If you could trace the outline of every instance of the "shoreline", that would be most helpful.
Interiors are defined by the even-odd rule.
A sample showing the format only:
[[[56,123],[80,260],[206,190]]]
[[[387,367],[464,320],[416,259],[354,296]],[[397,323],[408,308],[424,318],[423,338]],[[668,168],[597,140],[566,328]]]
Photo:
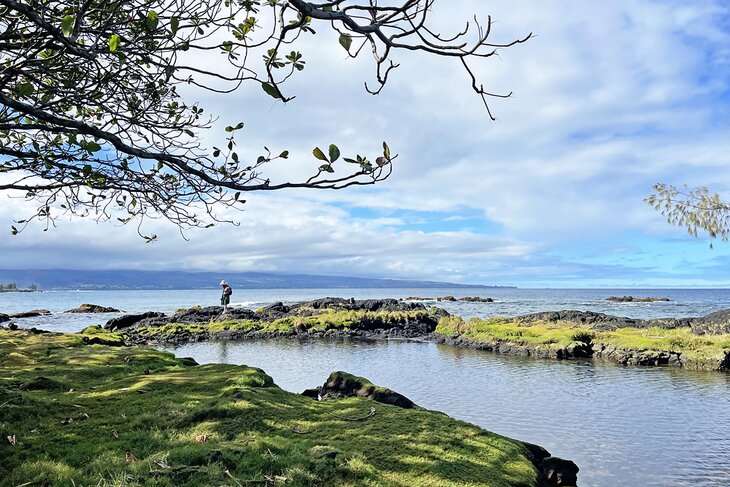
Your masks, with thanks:
[[[635,319],[587,311],[562,311],[533,313],[513,318],[463,319],[436,307],[427,307],[422,303],[391,299],[360,300],[336,298],[321,299],[291,304],[276,303],[257,310],[235,308],[224,314],[219,306],[184,308],[170,315],[155,312],[127,315],[109,320],[104,326],[89,327],[83,332],[91,343],[126,345],[184,344],[212,340],[264,340],[277,338],[298,339],[345,338],[384,339],[394,338],[423,341],[482,350],[490,352],[560,360],[577,358],[611,362],[623,365],[658,366],[675,366],[689,369],[723,371],[730,371],[730,310],[722,310],[700,318]]]
[[[230,480],[269,484],[269,478],[276,478],[276,484],[309,485],[435,485],[455,487],[465,484],[517,487],[575,486],[578,468],[573,462],[552,456],[545,448],[496,434],[439,412],[419,408],[402,395],[345,372],[334,372],[318,390],[326,399],[313,401],[311,394],[284,392],[261,369],[225,364],[202,365],[150,347],[94,344],[86,335],[23,330],[0,330],[0,430],[2,434],[0,476],[19,486],[39,482],[51,485],[96,484],[101,468],[110,475],[124,475],[144,485],[225,485]]]
[[[701,318],[672,318],[640,320],[586,311],[567,311],[534,313],[514,318],[471,319],[466,321],[439,308],[391,299],[357,301],[338,298],[324,298],[317,300],[287,305],[277,303],[255,311],[243,309],[222,314],[219,307],[181,309],[173,316],[154,314],[137,315],[108,322],[104,331],[122,333],[124,344],[180,344],[211,340],[264,340],[276,338],[301,339],[341,338],[387,339],[394,338],[423,341],[478,349],[491,352],[560,360],[579,358],[606,361],[624,365],[657,366],[674,366],[698,370],[729,371],[730,367],[730,333],[723,333],[730,324],[730,310],[716,312]]]

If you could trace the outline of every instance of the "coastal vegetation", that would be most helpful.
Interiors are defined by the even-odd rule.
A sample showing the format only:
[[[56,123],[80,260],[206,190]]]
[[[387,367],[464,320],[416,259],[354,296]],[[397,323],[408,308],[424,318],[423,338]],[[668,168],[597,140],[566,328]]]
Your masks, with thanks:
[[[148,338],[173,335],[178,333],[203,332],[213,333],[231,331],[274,333],[303,331],[301,332],[321,332],[332,330],[379,329],[394,327],[433,319],[432,315],[427,310],[371,311],[364,310],[314,309],[305,306],[297,310],[296,314],[270,320],[254,319],[234,319],[224,314],[207,323],[188,323],[170,322],[162,326],[144,325],[135,328],[135,333]]]
[[[148,348],[91,344],[90,338],[104,336],[105,340],[121,336],[94,327],[81,334],[36,334],[24,331],[0,331],[0,485],[189,486],[227,485],[304,486],[536,486],[539,476],[525,445],[435,412],[401,408],[358,397],[320,401],[279,389],[262,370],[243,366],[221,365],[196,366],[194,362]]]
[[[586,324],[578,324],[574,321],[559,321],[555,322],[539,321],[526,323],[518,319],[500,318],[483,319],[473,318],[466,320],[456,316],[441,317],[435,332],[439,335],[454,338],[476,345],[487,345],[496,349],[514,346],[523,351],[543,352],[536,355],[548,357],[594,356],[597,349],[610,351],[601,358],[611,359],[610,354],[615,353],[614,360],[620,362],[627,353],[640,354],[650,362],[652,358],[660,362],[664,353],[668,362],[673,353],[678,357],[679,365],[692,368],[705,368],[726,370],[730,364],[730,334],[696,335],[690,327],[664,328],[657,326],[641,327],[620,327],[610,330],[601,330]]]

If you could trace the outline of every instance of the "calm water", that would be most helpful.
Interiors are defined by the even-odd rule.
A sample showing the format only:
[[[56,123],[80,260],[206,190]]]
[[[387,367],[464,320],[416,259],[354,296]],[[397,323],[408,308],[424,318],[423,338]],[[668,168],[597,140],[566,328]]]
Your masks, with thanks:
[[[687,486],[728,487],[730,481],[730,375],[721,373],[701,373],[665,368],[644,368],[594,364],[589,362],[550,362],[432,344],[401,341],[315,341],[275,340],[271,341],[198,343],[167,349],[181,356],[191,356],[201,363],[221,363],[244,364],[263,368],[281,387],[294,392],[322,384],[332,370],[345,370],[401,392],[423,407],[438,410],[501,434],[542,445],[554,455],[574,460],[580,467],[579,482],[582,487],[652,486]]]
[[[572,309],[587,310],[635,318],[644,318],[701,316],[717,310],[730,307],[730,290],[688,290],[602,289],[598,290],[528,289],[310,289],[304,290],[260,289],[254,290],[234,289],[233,304],[255,309],[275,301],[293,302],[330,296],[359,299],[413,296],[431,298],[450,295],[458,297],[469,296],[492,297],[495,303],[454,303],[426,301],[427,305],[438,305],[452,313],[465,317],[513,316],[539,311]],[[24,327],[36,326],[56,331],[76,331],[93,324],[101,324],[120,314],[89,315],[67,314],[63,311],[88,303],[114,307],[130,313],[149,311],[173,312],[180,307],[219,305],[219,289],[202,290],[99,291],[65,291],[33,293],[0,293],[0,313],[13,313],[40,308],[49,310],[55,314],[49,317],[16,320],[17,324]],[[673,301],[650,303],[615,303],[606,301],[606,297],[623,295],[665,297]]]
[[[296,392],[322,383],[332,370],[345,370],[401,392],[423,406],[481,426],[504,435],[543,445],[555,455],[574,460],[579,466],[582,487],[647,486],[730,486],[730,374],[692,372],[678,369],[626,367],[574,361],[566,362],[543,361],[430,344],[399,341],[287,341],[191,344],[171,350],[181,356],[192,356],[202,363],[227,363],[244,364],[264,368],[282,388]],[[437,303],[451,312],[465,317],[511,316],[539,311],[567,309],[589,310],[636,318],[701,316],[730,306],[730,290],[662,290],[412,289],[235,290],[234,304],[254,308],[276,301],[293,302],[327,296],[370,298],[419,296],[478,296],[495,298],[496,303]],[[14,320],[22,327],[36,326],[55,331],[77,331],[91,324],[101,324],[120,314],[76,315],[63,312],[84,302],[115,307],[131,313],[152,310],[170,312],[182,307],[218,304],[218,289],[182,291],[93,291],[26,293],[0,293],[0,312],[12,313],[39,308],[51,310],[52,316]],[[672,302],[650,303],[610,303],[604,298],[615,295],[668,297]]]

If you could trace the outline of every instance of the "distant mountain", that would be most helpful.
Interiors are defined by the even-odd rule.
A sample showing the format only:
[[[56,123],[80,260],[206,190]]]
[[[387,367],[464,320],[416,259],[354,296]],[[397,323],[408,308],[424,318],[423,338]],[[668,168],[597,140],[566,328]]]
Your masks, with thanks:
[[[60,269],[44,270],[20,270],[0,269],[0,283],[16,283],[19,288],[27,288],[33,283],[43,290],[59,289],[108,290],[141,289],[196,289],[217,288],[221,279],[226,279],[234,287],[244,289],[305,289],[328,288],[382,288],[386,289],[409,288],[492,288],[501,286],[468,285],[440,282],[311,275],[249,272],[242,273],[222,272],[145,271],[131,270],[111,270],[97,271]]]

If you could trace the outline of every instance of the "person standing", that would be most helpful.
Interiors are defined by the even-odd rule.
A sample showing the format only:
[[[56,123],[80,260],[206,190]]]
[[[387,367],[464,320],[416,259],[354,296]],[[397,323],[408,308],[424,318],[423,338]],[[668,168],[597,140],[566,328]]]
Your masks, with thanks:
[[[224,312],[228,311],[228,307],[230,303],[230,297],[232,293],[232,289],[226,280],[222,280],[220,283],[221,288],[222,286],[221,304],[224,308]]]

